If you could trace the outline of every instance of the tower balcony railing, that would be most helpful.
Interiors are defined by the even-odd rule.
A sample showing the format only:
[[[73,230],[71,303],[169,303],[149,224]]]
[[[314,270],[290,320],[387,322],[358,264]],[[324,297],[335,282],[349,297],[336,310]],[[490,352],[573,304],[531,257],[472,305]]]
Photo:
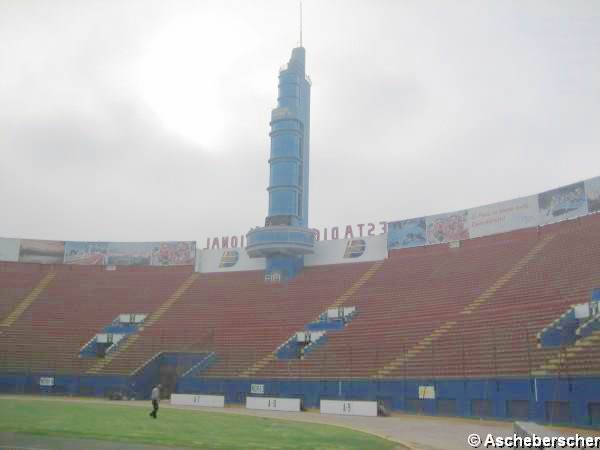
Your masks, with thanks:
[[[313,231],[307,228],[288,226],[268,226],[266,227],[256,228],[250,231],[247,236],[247,244],[246,249],[250,257],[263,257],[277,254],[298,255],[310,254],[313,253],[315,238]]]

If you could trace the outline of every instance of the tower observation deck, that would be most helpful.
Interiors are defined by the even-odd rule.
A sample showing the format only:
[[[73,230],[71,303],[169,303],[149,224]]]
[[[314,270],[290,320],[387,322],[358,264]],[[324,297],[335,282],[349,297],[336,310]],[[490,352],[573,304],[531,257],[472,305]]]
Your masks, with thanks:
[[[314,235],[308,227],[310,107],[310,82],[305,72],[305,50],[302,46],[293,49],[290,61],[280,70],[277,107],[271,113],[271,146],[269,162],[270,167],[269,196],[269,208],[264,227],[253,229],[248,234],[246,251],[250,257],[266,257],[266,274],[277,274],[283,279],[293,278],[302,268],[304,263],[304,255],[313,253],[314,243]]]

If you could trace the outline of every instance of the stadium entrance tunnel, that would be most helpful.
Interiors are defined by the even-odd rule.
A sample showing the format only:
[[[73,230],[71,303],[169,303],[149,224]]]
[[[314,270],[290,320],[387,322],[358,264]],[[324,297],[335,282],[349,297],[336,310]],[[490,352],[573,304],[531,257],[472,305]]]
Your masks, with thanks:
[[[177,392],[177,384],[178,380],[197,375],[212,365],[216,360],[216,356],[214,352],[203,352],[199,353],[185,352],[160,352],[135,371],[134,371],[129,381],[130,390],[136,393],[136,398],[149,398],[152,388],[159,383],[162,387],[161,392],[163,396],[169,397],[171,393]]]

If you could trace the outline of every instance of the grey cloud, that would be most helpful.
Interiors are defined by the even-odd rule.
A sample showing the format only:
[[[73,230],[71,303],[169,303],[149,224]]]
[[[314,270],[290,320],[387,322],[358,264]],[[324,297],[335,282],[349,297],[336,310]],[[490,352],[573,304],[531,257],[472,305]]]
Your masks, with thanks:
[[[241,233],[263,221],[267,208],[269,114],[277,99],[277,68],[286,61],[297,38],[296,1],[232,2],[76,2],[6,1],[0,19],[0,104],[0,196],[4,208],[0,236],[105,240],[195,239],[201,242],[210,235]],[[464,208],[524,195],[598,175],[600,131],[596,125],[600,107],[600,5],[595,1],[506,3],[358,1],[304,1],[305,45],[313,84],[311,136],[311,222],[317,227],[403,218]],[[234,55],[225,71],[218,52],[189,55],[203,62],[203,70],[218,74],[225,89],[220,93],[227,126],[217,152],[171,132],[139,94],[136,64],[167,25],[186,16],[201,17],[207,13],[216,18],[211,47],[230,52],[231,46],[221,44],[233,35]]]

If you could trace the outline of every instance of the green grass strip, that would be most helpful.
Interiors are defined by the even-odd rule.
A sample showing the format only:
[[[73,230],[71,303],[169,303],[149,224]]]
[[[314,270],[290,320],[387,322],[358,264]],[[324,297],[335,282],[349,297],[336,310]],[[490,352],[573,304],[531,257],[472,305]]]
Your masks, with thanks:
[[[312,449],[335,450],[393,449],[397,444],[369,434],[333,426],[229,414],[161,408],[159,412],[159,418],[155,421],[148,416],[150,409],[123,405],[98,404],[78,402],[0,399],[0,431],[52,436],[95,439],[119,442],[142,443],[169,446],[178,446],[216,450],[224,449],[297,450]]]

